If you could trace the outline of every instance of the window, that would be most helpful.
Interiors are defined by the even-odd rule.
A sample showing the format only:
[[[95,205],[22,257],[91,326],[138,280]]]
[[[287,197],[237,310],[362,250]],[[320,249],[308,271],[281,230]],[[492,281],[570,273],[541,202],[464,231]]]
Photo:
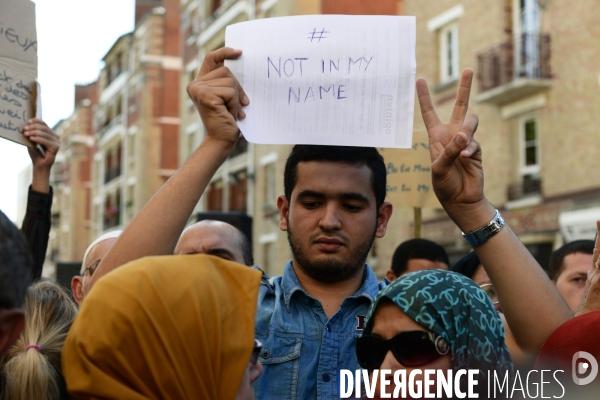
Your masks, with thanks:
[[[229,185],[229,211],[241,212],[245,214],[247,211],[247,174],[245,170],[234,174],[230,174],[231,178]]]
[[[520,134],[521,138],[520,142],[521,174],[526,175],[539,173],[540,167],[539,142],[539,135],[537,126],[538,124],[536,118],[532,116],[522,118],[520,122]]]
[[[210,184],[207,193],[207,205],[206,207],[207,211],[222,211],[223,182],[220,180]]]
[[[116,101],[115,117],[117,117],[121,115],[122,111],[122,97],[119,95]]]
[[[440,79],[441,83],[452,81],[459,78],[458,41],[458,27],[456,23],[452,23],[442,27],[439,31],[440,66]]]
[[[514,11],[513,18],[514,40],[514,59],[515,75],[519,77],[540,78],[540,45],[539,41],[540,25],[539,16],[540,12],[538,0],[513,0],[513,5]]]
[[[215,13],[220,7],[222,2],[220,1],[222,0],[214,0],[211,2],[210,15],[211,15]]]
[[[540,175],[540,146],[539,125],[537,117],[535,113],[530,113],[521,117],[518,121],[519,130],[518,139],[518,149],[519,155],[517,180],[508,186],[508,190],[507,197],[510,202],[520,200],[539,198],[542,188],[542,181]]]

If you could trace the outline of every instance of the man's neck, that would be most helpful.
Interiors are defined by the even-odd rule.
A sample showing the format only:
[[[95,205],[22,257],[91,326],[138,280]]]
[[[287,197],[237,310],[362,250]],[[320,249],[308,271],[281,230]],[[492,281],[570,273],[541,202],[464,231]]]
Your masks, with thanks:
[[[362,284],[362,279],[365,266],[357,270],[354,274],[344,281],[335,283],[326,283],[318,281],[307,275],[294,259],[292,266],[299,282],[306,292],[311,296],[319,300],[321,303],[327,318],[331,318],[339,309],[341,304],[345,298],[351,296],[358,291]]]

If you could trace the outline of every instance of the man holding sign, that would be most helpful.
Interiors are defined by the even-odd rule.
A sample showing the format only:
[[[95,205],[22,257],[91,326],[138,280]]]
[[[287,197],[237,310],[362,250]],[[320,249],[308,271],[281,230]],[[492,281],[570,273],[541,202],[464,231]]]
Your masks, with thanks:
[[[288,231],[293,257],[286,267],[284,276],[263,281],[260,291],[255,334],[264,342],[260,360],[264,363],[264,375],[254,384],[258,398],[330,399],[339,397],[339,369],[357,369],[354,351],[355,340],[361,333],[363,317],[380,286],[360,249],[369,235],[383,236],[391,213],[391,204],[384,202],[379,205],[373,183],[376,168],[369,168],[365,162],[315,160],[298,162],[290,195],[279,196],[280,228]],[[241,85],[223,64],[223,60],[240,57],[241,51],[224,48],[207,54],[196,80],[188,86],[188,92],[198,108],[206,129],[206,136],[201,145],[135,218],[102,261],[92,279],[91,285],[109,271],[132,260],[149,255],[172,254],[179,235],[212,176],[232,151],[239,136],[238,120],[246,118],[245,108],[250,102]],[[449,123],[443,125],[435,115],[424,79],[417,80],[417,89],[430,140],[434,189],[444,208],[463,231],[470,232],[487,225],[496,213],[484,195],[481,150],[473,137],[478,121],[476,116],[466,114],[473,72],[468,68],[463,74],[454,110]],[[572,315],[537,263],[509,228],[505,228],[475,249],[496,287],[509,323],[514,323],[514,335],[523,348],[536,353],[551,332]],[[332,265],[343,258],[351,260],[357,269],[332,276],[310,271],[310,265]],[[330,147],[325,152],[344,153],[344,148]],[[545,315],[543,319],[533,319],[531,315]]]

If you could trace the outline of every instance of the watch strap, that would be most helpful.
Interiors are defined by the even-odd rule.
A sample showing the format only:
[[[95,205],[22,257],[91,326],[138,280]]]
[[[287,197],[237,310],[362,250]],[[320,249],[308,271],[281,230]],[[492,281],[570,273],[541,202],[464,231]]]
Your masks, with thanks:
[[[498,233],[505,226],[505,222],[499,211],[495,209],[496,213],[493,219],[488,223],[482,227],[468,233],[462,233],[466,241],[473,247],[479,246],[487,241],[492,237]]]

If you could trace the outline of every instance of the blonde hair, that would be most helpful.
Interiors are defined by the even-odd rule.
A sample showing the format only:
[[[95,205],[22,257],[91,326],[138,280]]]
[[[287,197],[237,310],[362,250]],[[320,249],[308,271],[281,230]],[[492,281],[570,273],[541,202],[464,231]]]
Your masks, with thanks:
[[[59,399],[66,394],[66,387],[62,376],[61,361],[61,356],[63,345],[70,327],[77,313],[77,306],[64,289],[52,281],[44,280],[35,283],[29,287],[24,304],[25,324],[24,329],[15,343],[3,357],[0,361],[0,370],[3,383],[2,400],[27,400],[31,399],[48,400]]]

